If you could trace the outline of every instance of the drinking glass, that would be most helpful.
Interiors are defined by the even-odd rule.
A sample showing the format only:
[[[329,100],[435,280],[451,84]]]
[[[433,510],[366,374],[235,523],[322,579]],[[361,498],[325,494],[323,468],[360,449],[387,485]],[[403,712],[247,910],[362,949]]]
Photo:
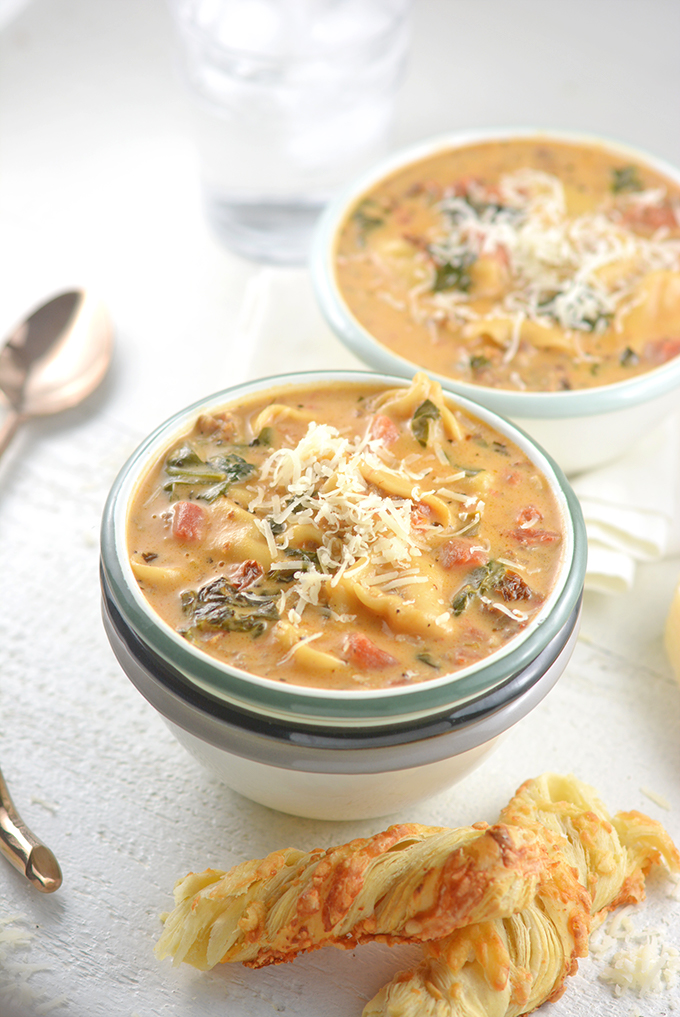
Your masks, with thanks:
[[[298,264],[305,262],[311,232],[321,209],[336,190],[387,151],[396,98],[408,51],[410,0],[171,0],[184,71],[190,95],[207,219],[222,242],[235,253],[267,263]]]

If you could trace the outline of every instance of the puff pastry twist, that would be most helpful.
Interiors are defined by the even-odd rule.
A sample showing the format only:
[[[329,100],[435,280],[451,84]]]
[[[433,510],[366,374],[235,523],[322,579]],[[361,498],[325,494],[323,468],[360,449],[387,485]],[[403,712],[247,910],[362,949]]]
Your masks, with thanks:
[[[392,826],[385,832],[335,848],[304,853],[291,848],[224,871],[213,870],[189,875],[175,886],[175,909],[168,917],[155,953],[205,970],[220,962],[240,961],[252,968],[293,959],[299,953],[330,944],[347,948],[369,940],[422,943],[423,961],[415,968],[397,975],[365,1008],[363,1017],[517,1017],[562,994],[566,977],[575,972],[579,958],[588,954],[588,935],[613,907],[643,899],[646,873],[656,864],[680,872],[680,855],[661,824],[637,812],[621,812],[612,818],[594,790],[574,777],[548,774],[522,784],[493,827],[483,823],[457,830],[410,825]]]
[[[156,950],[158,957],[170,956],[204,970],[219,962],[238,961],[255,968],[292,959],[299,953],[331,944],[349,949],[364,941],[408,942],[440,939],[464,924],[509,914],[527,905],[533,898],[547,860],[545,844],[535,831],[499,823],[491,828],[485,824],[456,830],[405,824],[392,826],[384,832],[337,847],[305,853],[291,848],[270,854],[265,859],[239,864],[226,873],[215,869],[189,875],[175,886],[176,907],[167,920]]]

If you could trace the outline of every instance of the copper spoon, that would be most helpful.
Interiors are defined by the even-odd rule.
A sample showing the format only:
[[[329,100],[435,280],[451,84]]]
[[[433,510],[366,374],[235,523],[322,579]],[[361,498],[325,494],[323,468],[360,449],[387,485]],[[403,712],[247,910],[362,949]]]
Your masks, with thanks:
[[[105,375],[111,359],[113,330],[110,318],[104,306],[83,291],[73,290],[57,295],[36,309],[10,333],[0,351],[0,393],[4,394],[9,408],[0,426],[0,456],[4,452],[20,425],[29,418],[58,412],[76,406],[97,387]],[[62,874],[55,856],[24,824],[15,808],[3,777],[0,772],[0,852],[42,892],[51,892],[61,886]]]
[[[59,412],[77,405],[97,387],[105,375],[111,359],[113,330],[109,314],[103,305],[84,291],[73,290],[61,293],[37,308],[10,333],[0,351],[0,391],[8,402],[8,411],[0,427],[0,456],[4,452],[20,425],[30,418]]]

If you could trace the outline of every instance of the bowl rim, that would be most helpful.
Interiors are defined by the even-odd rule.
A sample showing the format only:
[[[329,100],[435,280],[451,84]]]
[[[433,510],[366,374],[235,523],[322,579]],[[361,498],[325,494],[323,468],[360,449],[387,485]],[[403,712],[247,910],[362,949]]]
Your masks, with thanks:
[[[470,415],[478,417],[517,444],[547,478],[563,517],[566,537],[557,581],[547,601],[525,630],[479,664],[421,683],[384,689],[332,690],[281,683],[246,672],[217,660],[184,639],[157,615],[139,588],[127,556],[127,518],[130,499],[151,461],[177,440],[199,413],[286,385],[318,386],[346,383],[408,387],[408,378],[365,371],[318,370],[275,375],[248,381],[213,393],[191,404],[164,421],[141,442],[121,468],[109,492],[103,512],[101,530],[101,568],[114,603],[133,631],[160,656],[182,672],[196,687],[232,703],[280,717],[299,716],[348,724],[368,722],[376,717],[421,716],[454,701],[460,702],[496,685],[532,660],[568,619],[583,590],[587,549],[585,526],[579,503],[560,468],[523,430],[487,408],[446,390],[444,396]]]
[[[335,335],[361,360],[375,370],[408,376],[417,370],[424,370],[444,387],[473,401],[482,400],[499,414],[512,417],[562,419],[574,416],[597,416],[623,410],[652,400],[680,386],[680,355],[633,378],[589,388],[552,392],[504,389],[474,384],[432,371],[393,352],[372,335],[353,315],[342,296],[335,277],[334,258],[339,230],[352,206],[376,184],[413,162],[425,160],[447,150],[500,140],[531,139],[595,146],[645,164],[680,185],[680,168],[634,145],[598,134],[579,131],[530,127],[502,127],[463,130],[435,135],[403,147],[389,154],[347,185],[328,204],[317,222],[310,249],[309,268],[312,285],[321,313]]]
[[[273,719],[242,710],[203,694],[188,685],[167,663],[155,657],[129,628],[114,605],[104,584],[102,613],[106,632],[119,662],[137,690],[169,722],[211,746],[237,756],[290,769],[325,770],[330,759],[332,773],[340,760],[344,771],[363,773],[368,769],[403,768],[466,751],[495,738],[517,722],[549,693],[564,671],[578,637],[582,604],[579,600],[567,623],[527,667],[480,697],[413,722],[404,720],[345,728],[335,724],[317,725],[300,722],[295,718]]]

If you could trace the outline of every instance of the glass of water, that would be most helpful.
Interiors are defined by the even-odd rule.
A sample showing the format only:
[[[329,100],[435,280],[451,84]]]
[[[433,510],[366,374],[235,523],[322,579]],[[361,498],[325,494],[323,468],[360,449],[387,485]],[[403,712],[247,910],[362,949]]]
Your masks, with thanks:
[[[172,0],[195,126],[207,217],[218,237],[232,251],[255,260],[276,264],[302,264],[306,259],[310,237],[320,210],[339,187],[384,154],[388,147],[395,102],[408,51],[410,0]]]

